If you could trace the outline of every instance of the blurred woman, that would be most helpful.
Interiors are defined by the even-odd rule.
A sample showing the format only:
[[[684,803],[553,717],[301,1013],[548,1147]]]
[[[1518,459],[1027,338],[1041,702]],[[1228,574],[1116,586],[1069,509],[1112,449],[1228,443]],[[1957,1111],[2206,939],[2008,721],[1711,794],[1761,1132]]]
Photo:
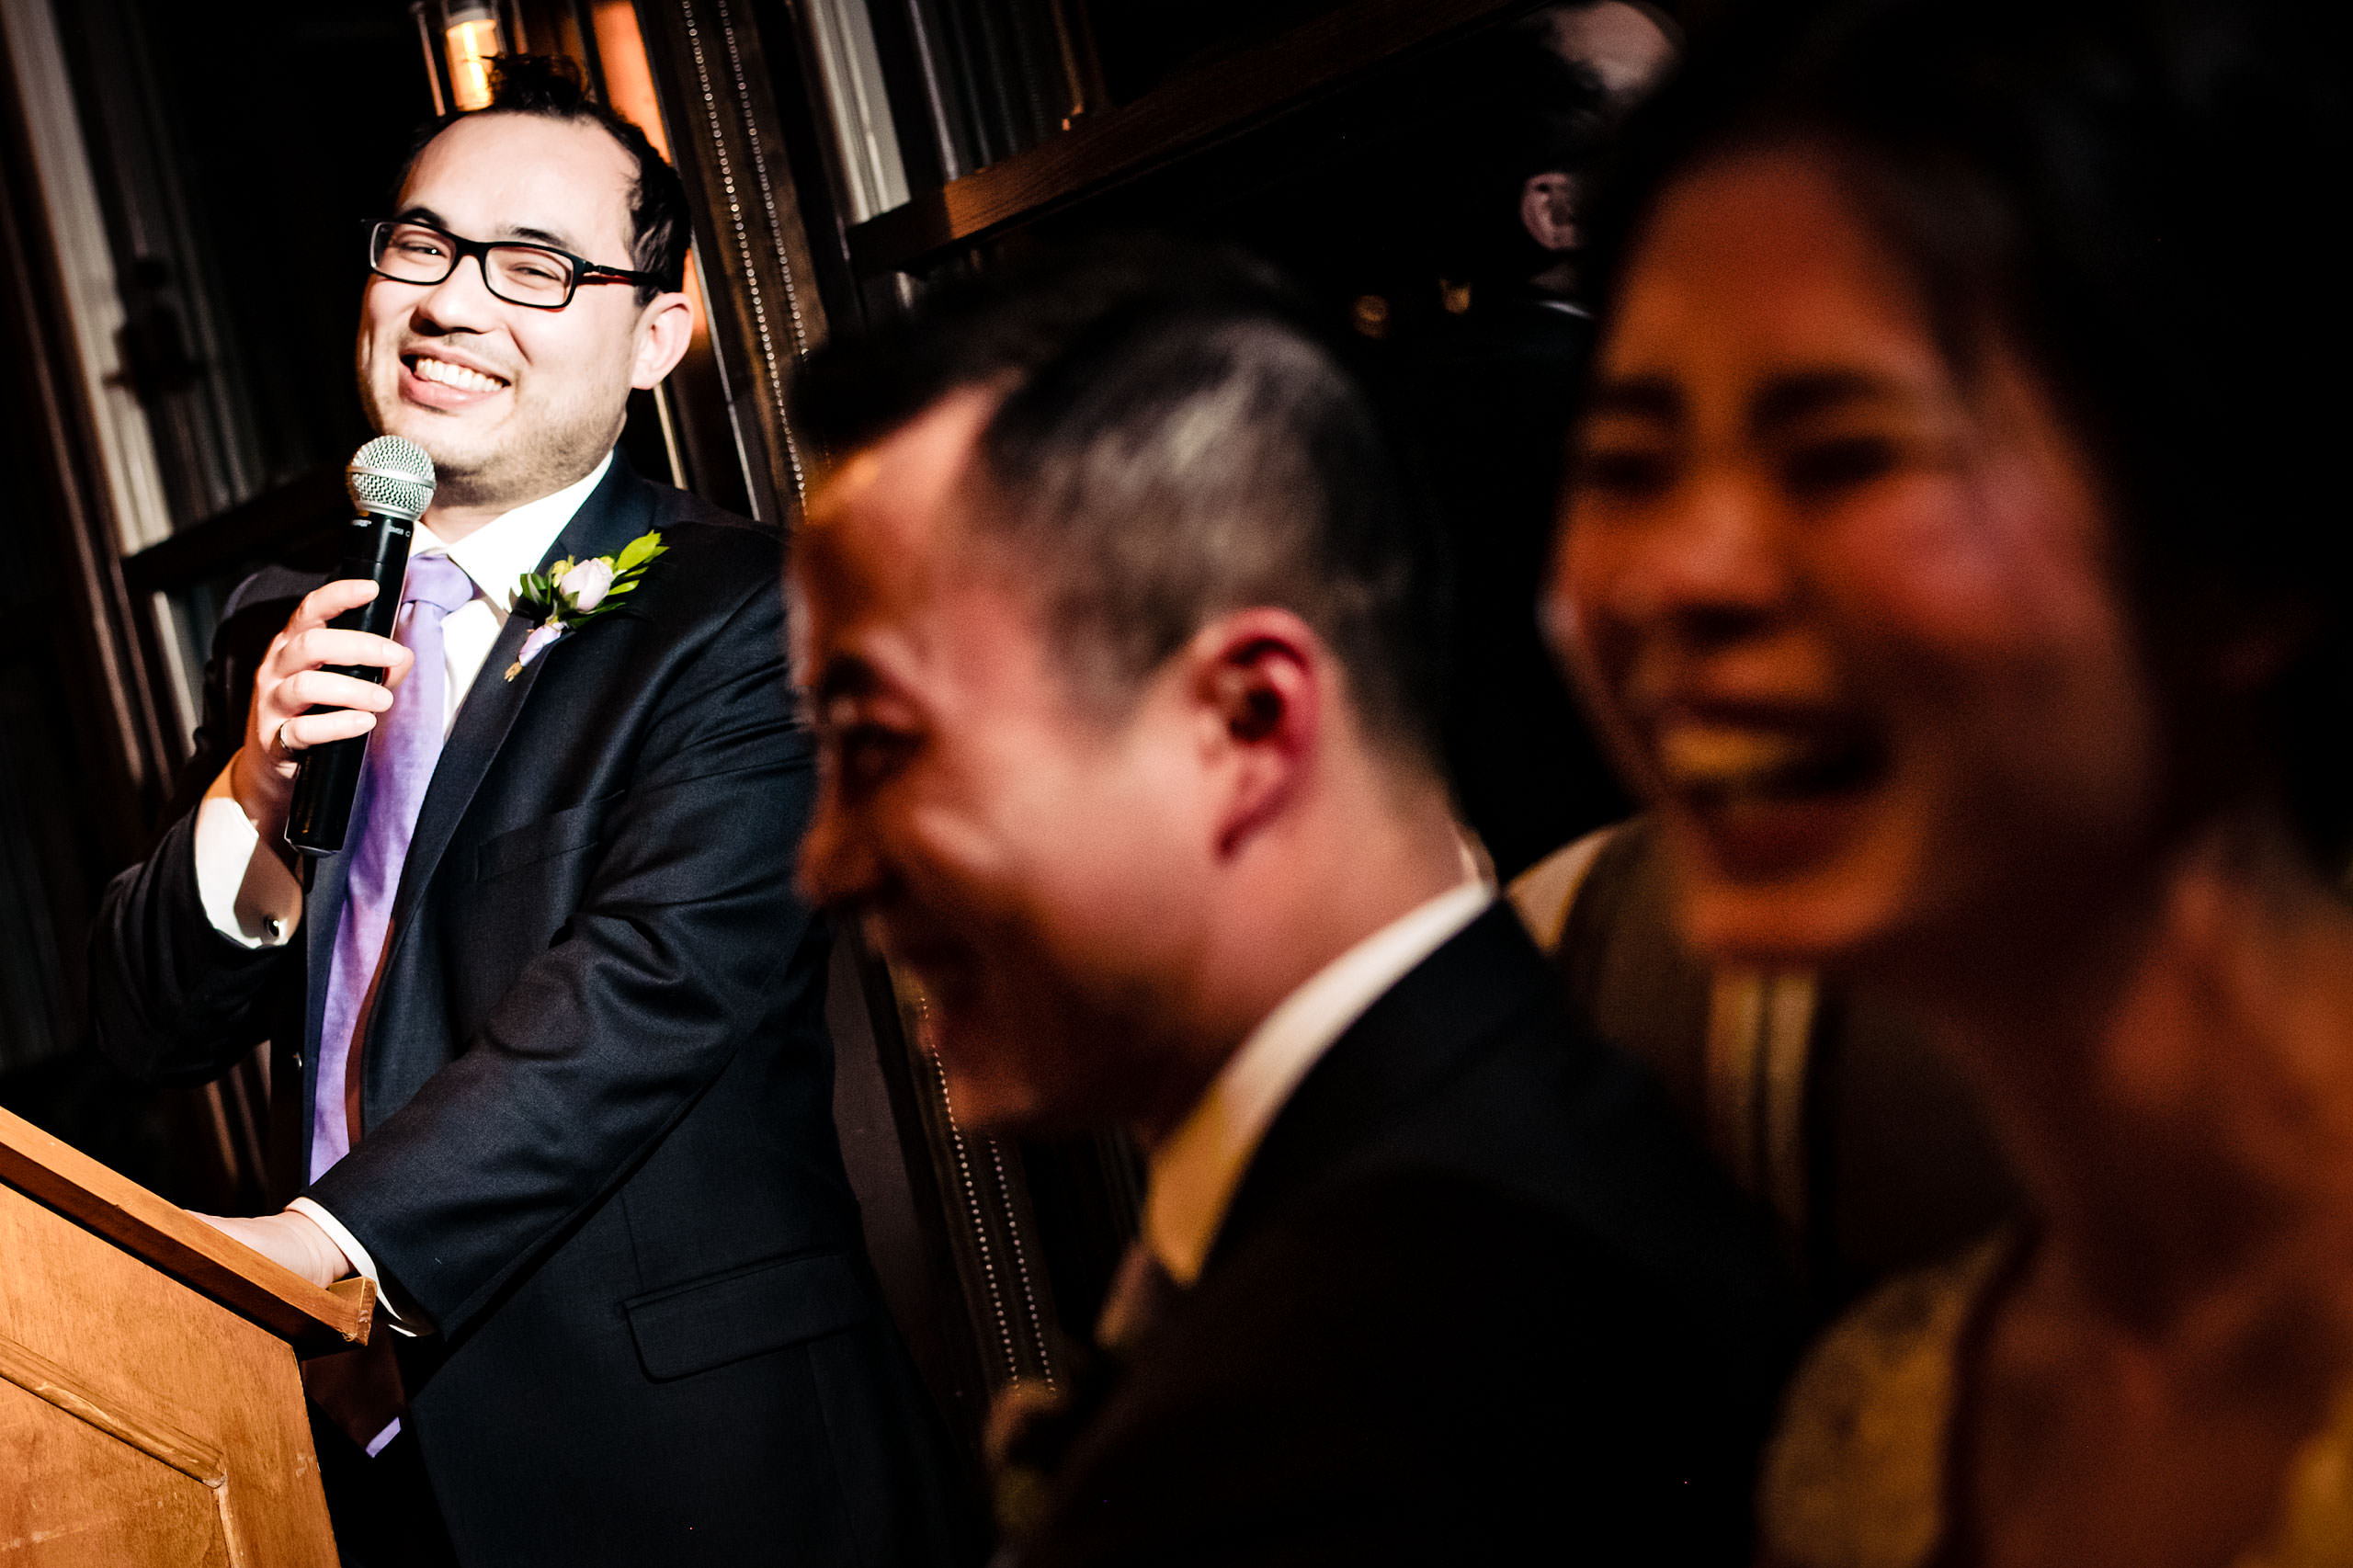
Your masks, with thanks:
[[[2222,0],[1885,0],[1730,28],[1640,131],[1608,240],[1606,324],[1574,464],[1552,597],[1553,628],[1626,769],[1653,800],[1670,845],[1684,935],[1715,960],[1817,967],[1881,989],[1931,1017],[1989,1104],[2037,1218],[1870,1299],[1818,1346],[1794,1391],[1763,1484],[1766,1555],[1789,1565],[2319,1563],[2353,1562],[2353,914],[2338,887],[2353,806],[2353,507],[2347,505],[2348,324],[2336,212],[2349,186],[2344,8]]]

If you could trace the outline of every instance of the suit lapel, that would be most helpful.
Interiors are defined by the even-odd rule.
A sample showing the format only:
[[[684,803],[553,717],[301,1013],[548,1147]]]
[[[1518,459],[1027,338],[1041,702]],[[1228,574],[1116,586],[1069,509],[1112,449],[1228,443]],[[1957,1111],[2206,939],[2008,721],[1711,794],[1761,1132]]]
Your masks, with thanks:
[[[406,939],[413,912],[432,881],[460,822],[549,661],[563,654],[563,640],[544,650],[510,682],[503,677],[531,629],[519,618],[510,617],[470,689],[428,785],[394,902],[388,966]],[[622,454],[616,450],[609,472],[539,563],[540,571],[561,558],[579,559],[613,553],[652,524],[656,493],[637,477]]]

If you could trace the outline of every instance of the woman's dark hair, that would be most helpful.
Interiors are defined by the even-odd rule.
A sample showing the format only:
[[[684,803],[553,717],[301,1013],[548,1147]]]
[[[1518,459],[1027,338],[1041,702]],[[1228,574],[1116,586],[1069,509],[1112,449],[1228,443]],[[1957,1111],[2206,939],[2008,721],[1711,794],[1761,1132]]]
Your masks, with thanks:
[[[1763,5],[1735,16],[1702,40],[1685,75],[1635,120],[1594,230],[1596,274],[1606,303],[1649,210],[1681,174],[1746,148],[1800,143],[1823,152],[1861,211],[1908,266],[1948,356],[1964,376],[1989,335],[2007,339],[2037,366],[2103,473],[2153,657],[2179,656],[2184,639],[2252,612],[2292,614],[2313,632],[2270,695],[2291,808],[2313,848],[2336,863],[2353,836],[2353,536],[2345,474],[2353,355],[2337,211],[2348,187],[2347,6],[2324,0],[1843,0],[1830,5]]]
[[[474,111],[452,111],[426,123],[415,134],[394,185],[394,204],[423,149],[447,128],[472,114],[515,114],[593,124],[612,136],[633,159],[637,171],[631,199],[633,250],[631,270],[651,275],[655,285],[636,290],[641,305],[659,292],[681,290],[690,238],[690,214],[684,183],[639,127],[588,94],[573,62],[562,56],[508,55],[491,62],[491,102]]]

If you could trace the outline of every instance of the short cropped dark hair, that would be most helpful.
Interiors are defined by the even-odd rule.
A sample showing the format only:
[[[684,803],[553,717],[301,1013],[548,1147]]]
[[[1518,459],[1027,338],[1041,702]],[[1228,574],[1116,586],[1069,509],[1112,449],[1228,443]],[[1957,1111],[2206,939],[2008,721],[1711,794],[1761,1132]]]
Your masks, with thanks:
[[[800,427],[839,455],[874,442],[959,390],[986,388],[1000,397],[977,448],[995,497],[977,526],[1008,546],[1035,584],[1041,618],[1080,694],[1123,711],[1148,677],[1217,615],[1257,605],[1296,612],[1329,647],[1342,668],[1350,705],[1377,745],[1419,769],[1436,769],[1436,610],[1429,530],[1392,420],[1339,335],[1327,332],[1268,270],[1231,252],[1127,241],[1048,258],[894,327],[827,346],[801,369],[792,398]]]
[[[2347,7],[2290,0],[1839,0],[1753,6],[1702,40],[1683,77],[1635,119],[1593,229],[1595,269],[1606,310],[1650,211],[1683,175],[1748,148],[1814,149],[1904,267],[1949,359],[1965,377],[1989,340],[2013,344],[2046,380],[2104,481],[2143,636],[2161,666],[2200,656],[2195,641],[2252,611],[2286,609],[2313,626],[2302,655],[2268,695],[2269,722],[2297,824],[2322,859],[2335,863],[2353,838],[2353,535],[2344,469],[2353,338],[2336,209],[2353,161]]]
[[[637,171],[631,199],[633,249],[631,270],[650,275],[654,285],[640,285],[635,293],[641,305],[661,292],[682,290],[691,232],[690,211],[683,181],[638,126],[587,93],[574,62],[563,56],[505,55],[491,61],[492,100],[483,109],[446,113],[422,125],[413,138],[394,185],[395,201],[426,145],[457,120],[483,114],[515,114],[596,125],[613,137],[634,160]]]

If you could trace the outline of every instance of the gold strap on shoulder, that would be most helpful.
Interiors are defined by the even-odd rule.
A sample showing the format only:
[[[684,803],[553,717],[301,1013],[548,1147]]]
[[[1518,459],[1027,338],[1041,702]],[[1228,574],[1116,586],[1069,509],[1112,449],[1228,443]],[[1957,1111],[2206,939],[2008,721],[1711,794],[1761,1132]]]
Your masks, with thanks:
[[[1507,895],[1537,946],[1548,956],[1555,955],[1579,892],[1600,854],[1626,825],[1620,823],[1595,830],[1562,847],[1512,879]]]
[[[1706,1056],[1708,1130],[1714,1153],[1745,1189],[1764,1199],[1793,1233],[1802,1233],[1808,1215],[1808,1165],[1805,1113],[1807,1072],[1819,991],[1811,972],[1728,969],[1716,971],[1711,994]]]

